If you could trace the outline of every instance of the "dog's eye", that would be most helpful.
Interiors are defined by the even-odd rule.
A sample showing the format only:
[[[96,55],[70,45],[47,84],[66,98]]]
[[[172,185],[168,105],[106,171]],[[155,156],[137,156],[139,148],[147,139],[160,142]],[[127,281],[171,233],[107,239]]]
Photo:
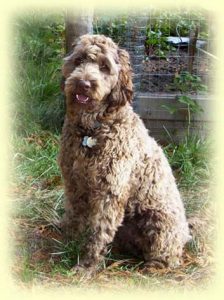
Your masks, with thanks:
[[[82,58],[77,58],[76,60],[75,58],[74,64],[77,66],[81,65],[84,61],[84,59]]]
[[[100,71],[107,73],[111,72],[110,71],[109,67],[105,64],[102,64],[100,67]]]

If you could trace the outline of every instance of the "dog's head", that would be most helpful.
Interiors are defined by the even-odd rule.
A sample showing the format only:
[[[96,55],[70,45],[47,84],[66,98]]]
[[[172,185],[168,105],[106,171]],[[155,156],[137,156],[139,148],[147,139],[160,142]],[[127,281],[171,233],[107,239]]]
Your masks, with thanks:
[[[75,111],[76,106],[77,107],[88,110],[97,110],[101,105],[106,103],[109,111],[116,109],[131,101],[132,97],[132,73],[129,61],[129,55],[125,50],[119,49],[117,45],[109,38],[102,35],[82,35],[74,44],[73,52],[67,57],[66,56],[62,70],[65,81],[64,89],[66,97],[67,105],[71,109]]]

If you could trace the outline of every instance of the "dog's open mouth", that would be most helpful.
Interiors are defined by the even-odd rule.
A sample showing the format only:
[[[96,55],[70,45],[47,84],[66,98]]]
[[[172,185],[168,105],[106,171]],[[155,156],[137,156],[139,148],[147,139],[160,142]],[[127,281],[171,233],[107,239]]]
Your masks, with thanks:
[[[85,95],[81,94],[75,94],[75,101],[77,101],[79,103],[85,104],[89,101],[89,97]]]

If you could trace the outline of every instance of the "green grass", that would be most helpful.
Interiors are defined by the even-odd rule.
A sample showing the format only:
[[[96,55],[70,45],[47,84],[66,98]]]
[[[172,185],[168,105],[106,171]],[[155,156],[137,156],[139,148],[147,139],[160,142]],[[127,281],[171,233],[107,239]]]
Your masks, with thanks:
[[[192,135],[190,136],[186,136],[184,140],[178,144],[172,142],[165,147],[164,150],[173,169],[180,185],[188,187],[196,186],[202,184],[208,183],[211,177],[211,166],[212,162],[211,153],[212,149],[211,144],[208,139],[204,139],[196,135]]]
[[[30,181],[30,185],[42,179],[50,179],[55,176],[59,176],[60,175],[57,162],[57,157],[59,149],[59,139],[58,135],[52,133],[47,131],[40,132],[36,132],[26,136],[20,137],[15,137],[16,149],[16,153],[14,154],[14,158],[16,161],[16,168],[17,178],[22,177],[26,174]]]
[[[26,184],[31,185],[37,184],[44,180],[54,180],[56,176],[60,176],[60,174],[57,162],[57,157],[59,149],[59,136],[48,131],[39,131],[31,134],[20,136],[14,135],[14,137],[12,138],[14,146],[14,162],[15,166],[16,178],[15,179]]]
[[[12,103],[12,113],[14,121],[13,125],[17,132],[24,133],[24,129],[32,131],[33,126],[38,126],[43,129],[60,130],[63,121],[64,109],[64,100],[60,90],[61,70],[62,59],[64,55],[63,41],[64,37],[64,33],[63,16],[58,15],[30,13],[16,18],[14,26],[14,50],[12,54],[12,61],[16,65],[12,66],[15,70],[12,81],[13,96]]]

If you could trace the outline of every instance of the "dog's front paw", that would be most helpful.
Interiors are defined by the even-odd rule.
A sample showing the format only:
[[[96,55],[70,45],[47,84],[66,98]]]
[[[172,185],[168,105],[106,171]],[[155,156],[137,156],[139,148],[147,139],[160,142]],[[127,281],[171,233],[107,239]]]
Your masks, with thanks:
[[[88,267],[83,264],[76,264],[75,266],[70,269],[70,270],[74,275],[78,275],[87,278],[85,279],[89,279],[95,275],[97,270],[96,266],[88,266]]]
[[[144,263],[144,267],[149,268],[164,269],[162,268],[166,267],[165,263],[161,261],[157,260],[154,260]]]

